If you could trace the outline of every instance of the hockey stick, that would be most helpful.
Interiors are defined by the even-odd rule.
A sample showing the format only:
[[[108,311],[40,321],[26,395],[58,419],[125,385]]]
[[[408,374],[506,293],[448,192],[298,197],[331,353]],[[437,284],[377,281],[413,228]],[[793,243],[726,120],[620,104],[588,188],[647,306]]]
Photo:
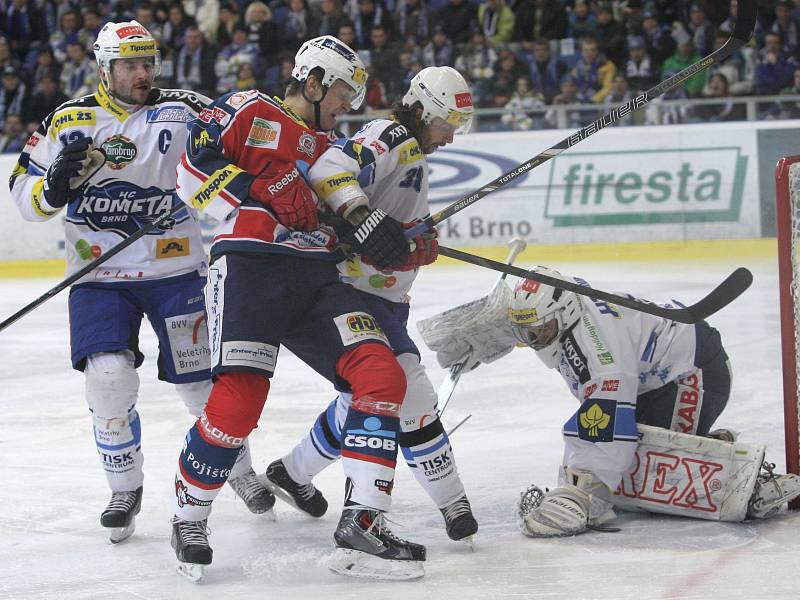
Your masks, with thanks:
[[[427,217],[420,223],[406,230],[406,237],[410,239],[432,229],[439,223],[468,207],[487,195],[530,171],[595,133],[644,106],[654,99],[677,86],[690,77],[727,58],[749,41],[756,23],[757,9],[757,0],[739,0],[736,25],[732,34],[725,44],[707,56],[616,108],[599,119],[575,132],[560,142],[510,171],[502,175],[470,195],[464,197],[440,211]]]
[[[28,313],[80,279],[99,266],[128,247],[154,229],[160,226],[181,209],[186,208],[184,204],[180,203],[158,217],[150,223],[140,229],[93,261],[71,275],[0,323],[0,332]]]
[[[442,407],[438,410],[440,418],[443,413],[453,394],[463,370],[469,362],[474,353],[474,349],[470,347],[468,351],[460,358],[450,366],[448,373],[439,388],[437,395],[437,404]],[[519,238],[514,238],[508,242],[510,250],[506,262],[507,265],[513,265],[516,258],[527,246],[527,242]],[[508,274],[504,271],[493,286],[488,295],[491,296],[497,288],[504,281]]]
[[[691,324],[701,321],[726,306],[740,295],[751,285],[753,278],[752,273],[744,267],[739,267],[711,292],[699,301],[691,306],[676,308],[667,308],[648,301],[614,294],[534,272],[530,272],[523,269],[439,245],[439,254],[475,265],[536,281],[595,299],[603,300],[617,305],[682,323]]]

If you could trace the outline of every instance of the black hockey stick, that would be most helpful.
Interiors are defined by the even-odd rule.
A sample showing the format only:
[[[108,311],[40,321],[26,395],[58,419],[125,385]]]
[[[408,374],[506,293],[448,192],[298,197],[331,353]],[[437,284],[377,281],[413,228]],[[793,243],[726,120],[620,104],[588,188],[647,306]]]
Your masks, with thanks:
[[[99,257],[71,275],[36,299],[0,323],[0,332],[28,313],[77,281],[128,247],[154,229],[160,226],[181,209],[186,208],[184,204],[180,203],[158,217],[110,249]]]
[[[667,91],[676,87],[690,77],[725,59],[748,42],[755,27],[757,14],[757,0],[739,0],[738,5],[737,20],[734,31],[725,44],[707,56],[616,108],[592,123],[580,129],[560,142],[510,171],[497,178],[480,189],[437,212],[427,217],[420,223],[406,230],[406,237],[410,239],[432,229],[439,223],[468,207],[487,195],[530,171],[595,133],[644,106]]]
[[[690,306],[675,308],[666,308],[645,300],[610,293],[538,273],[527,271],[523,269],[440,245],[439,254],[468,263],[536,281],[595,299],[602,300],[641,312],[688,324],[697,323],[726,306],[746,290],[753,281],[752,273],[744,267],[738,268],[713,290],[698,302]]]

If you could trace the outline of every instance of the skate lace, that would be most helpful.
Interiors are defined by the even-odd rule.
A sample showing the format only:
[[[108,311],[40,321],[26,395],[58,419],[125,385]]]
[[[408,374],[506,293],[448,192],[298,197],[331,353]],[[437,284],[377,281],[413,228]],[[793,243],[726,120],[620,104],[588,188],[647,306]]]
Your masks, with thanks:
[[[252,469],[247,473],[234,479],[230,479],[229,483],[236,493],[244,500],[248,501],[256,497],[264,492],[264,486],[257,478],[255,473]]]
[[[119,492],[112,492],[112,496],[106,508],[106,512],[111,511],[122,511],[126,512],[130,511],[136,502],[137,495],[136,491],[123,491]]]
[[[384,516],[384,513],[378,512],[372,520],[372,522],[366,531],[370,534],[374,529],[379,536],[383,536],[399,543],[407,543],[401,538],[393,533],[387,524],[390,520]]]
[[[208,534],[211,532],[207,525],[207,520],[199,521],[184,521],[174,518],[173,522],[177,523],[179,534],[184,545],[208,545]]]
[[[305,500],[309,500],[315,495],[316,489],[313,484],[309,483],[304,485],[298,485],[297,490],[298,494]]]
[[[442,509],[443,514],[445,519],[450,522],[463,515],[471,514],[471,507],[466,497],[462,497]]]

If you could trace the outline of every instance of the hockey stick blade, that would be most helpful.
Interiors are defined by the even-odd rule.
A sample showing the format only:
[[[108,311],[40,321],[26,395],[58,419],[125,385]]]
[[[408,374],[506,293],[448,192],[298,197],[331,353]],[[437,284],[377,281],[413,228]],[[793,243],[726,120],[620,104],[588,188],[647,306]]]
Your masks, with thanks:
[[[688,78],[724,60],[748,42],[756,25],[757,9],[757,0],[739,0],[737,21],[732,34],[725,44],[710,54],[656,85],[615,108],[592,123],[578,130],[560,142],[497,178],[480,189],[458,200],[438,212],[428,216],[420,223],[406,230],[405,234],[408,239],[416,237],[498,189],[508,184],[597,132],[645,106],[652,100],[683,83]]]
[[[687,307],[671,308],[660,306],[652,302],[631,297],[618,295],[589,287],[511,266],[489,259],[439,245],[439,254],[461,261],[528,279],[595,299],[603,300],[617,305],[682,323],[691,324],[701,321],[726,306],[740,295],[751,285],[753,279],[751,271],[743,267],[738,268],[706,296],[695,304]]]
[[[58,284],[4,320],[0,324],[0,332],[30,312],[98,267],[137,241],[151,231],[165,223],[168,219],[181,210],[188,207],[181,203],[174,206],[168,211],[163,213],[155,219],[104,253],[99,257],[66,278]]]

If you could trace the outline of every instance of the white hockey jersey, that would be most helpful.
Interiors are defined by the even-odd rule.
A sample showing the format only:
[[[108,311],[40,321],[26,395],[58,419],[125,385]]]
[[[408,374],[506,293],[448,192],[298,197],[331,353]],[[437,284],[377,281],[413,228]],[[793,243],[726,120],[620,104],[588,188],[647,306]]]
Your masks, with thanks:
[[[45,118],[24,148],[9,183],[12,195],[23,218],[32,221],[43,221],[54,217],[61,209],[48,206],[43,194],[44,174],[65,144],[84,136],[92,136],[95,146],[103,150],[107,160],[101,169],[90,178],[80,197],[66,206],[65,225],[67,274],[75,272],[180,202],[176,195],[176,167],[186,146],[188,122],[195,118],[210,99],[189,91],[153,89],[144,106],[131,113],[111,98],[101,83],[95,94],[66,102]],[[175,214],[169,228],[157,228],[88,274],[82,281],[146,280],[178,275],[196,270],[205,271],[206,260],[196,211],[185,207]]]
[[[616,488],[622,476],[632,465],[638,440],[635,418],[635,409],[639,395],[682,378],[694,369],[696,342],[695,326],[683,324],[633,310],[621,308],[603,301],[582,297],[584,312],[580,322],[560,340],[557,368],[582,406],[564,426],[565,446],[564,464],[569,467],[591,471],[612,489]]]
[[[402,124],[386,119],[376,119],[366,124],[351,139],[338,141],[311,167],[309,174],[312,185],[317,193],[335,213],[352,194],[355,186],[360,186],[368,198],[370,209],[380,208],[395,219],[405,223],[428,216],[428,165],[424,154],[416,139]],[[418,270],[406,271],[379,270],[355,256],[338,264],[342,280],[363,291],[374,294],[395,302],[408,302],[408,294]]]

